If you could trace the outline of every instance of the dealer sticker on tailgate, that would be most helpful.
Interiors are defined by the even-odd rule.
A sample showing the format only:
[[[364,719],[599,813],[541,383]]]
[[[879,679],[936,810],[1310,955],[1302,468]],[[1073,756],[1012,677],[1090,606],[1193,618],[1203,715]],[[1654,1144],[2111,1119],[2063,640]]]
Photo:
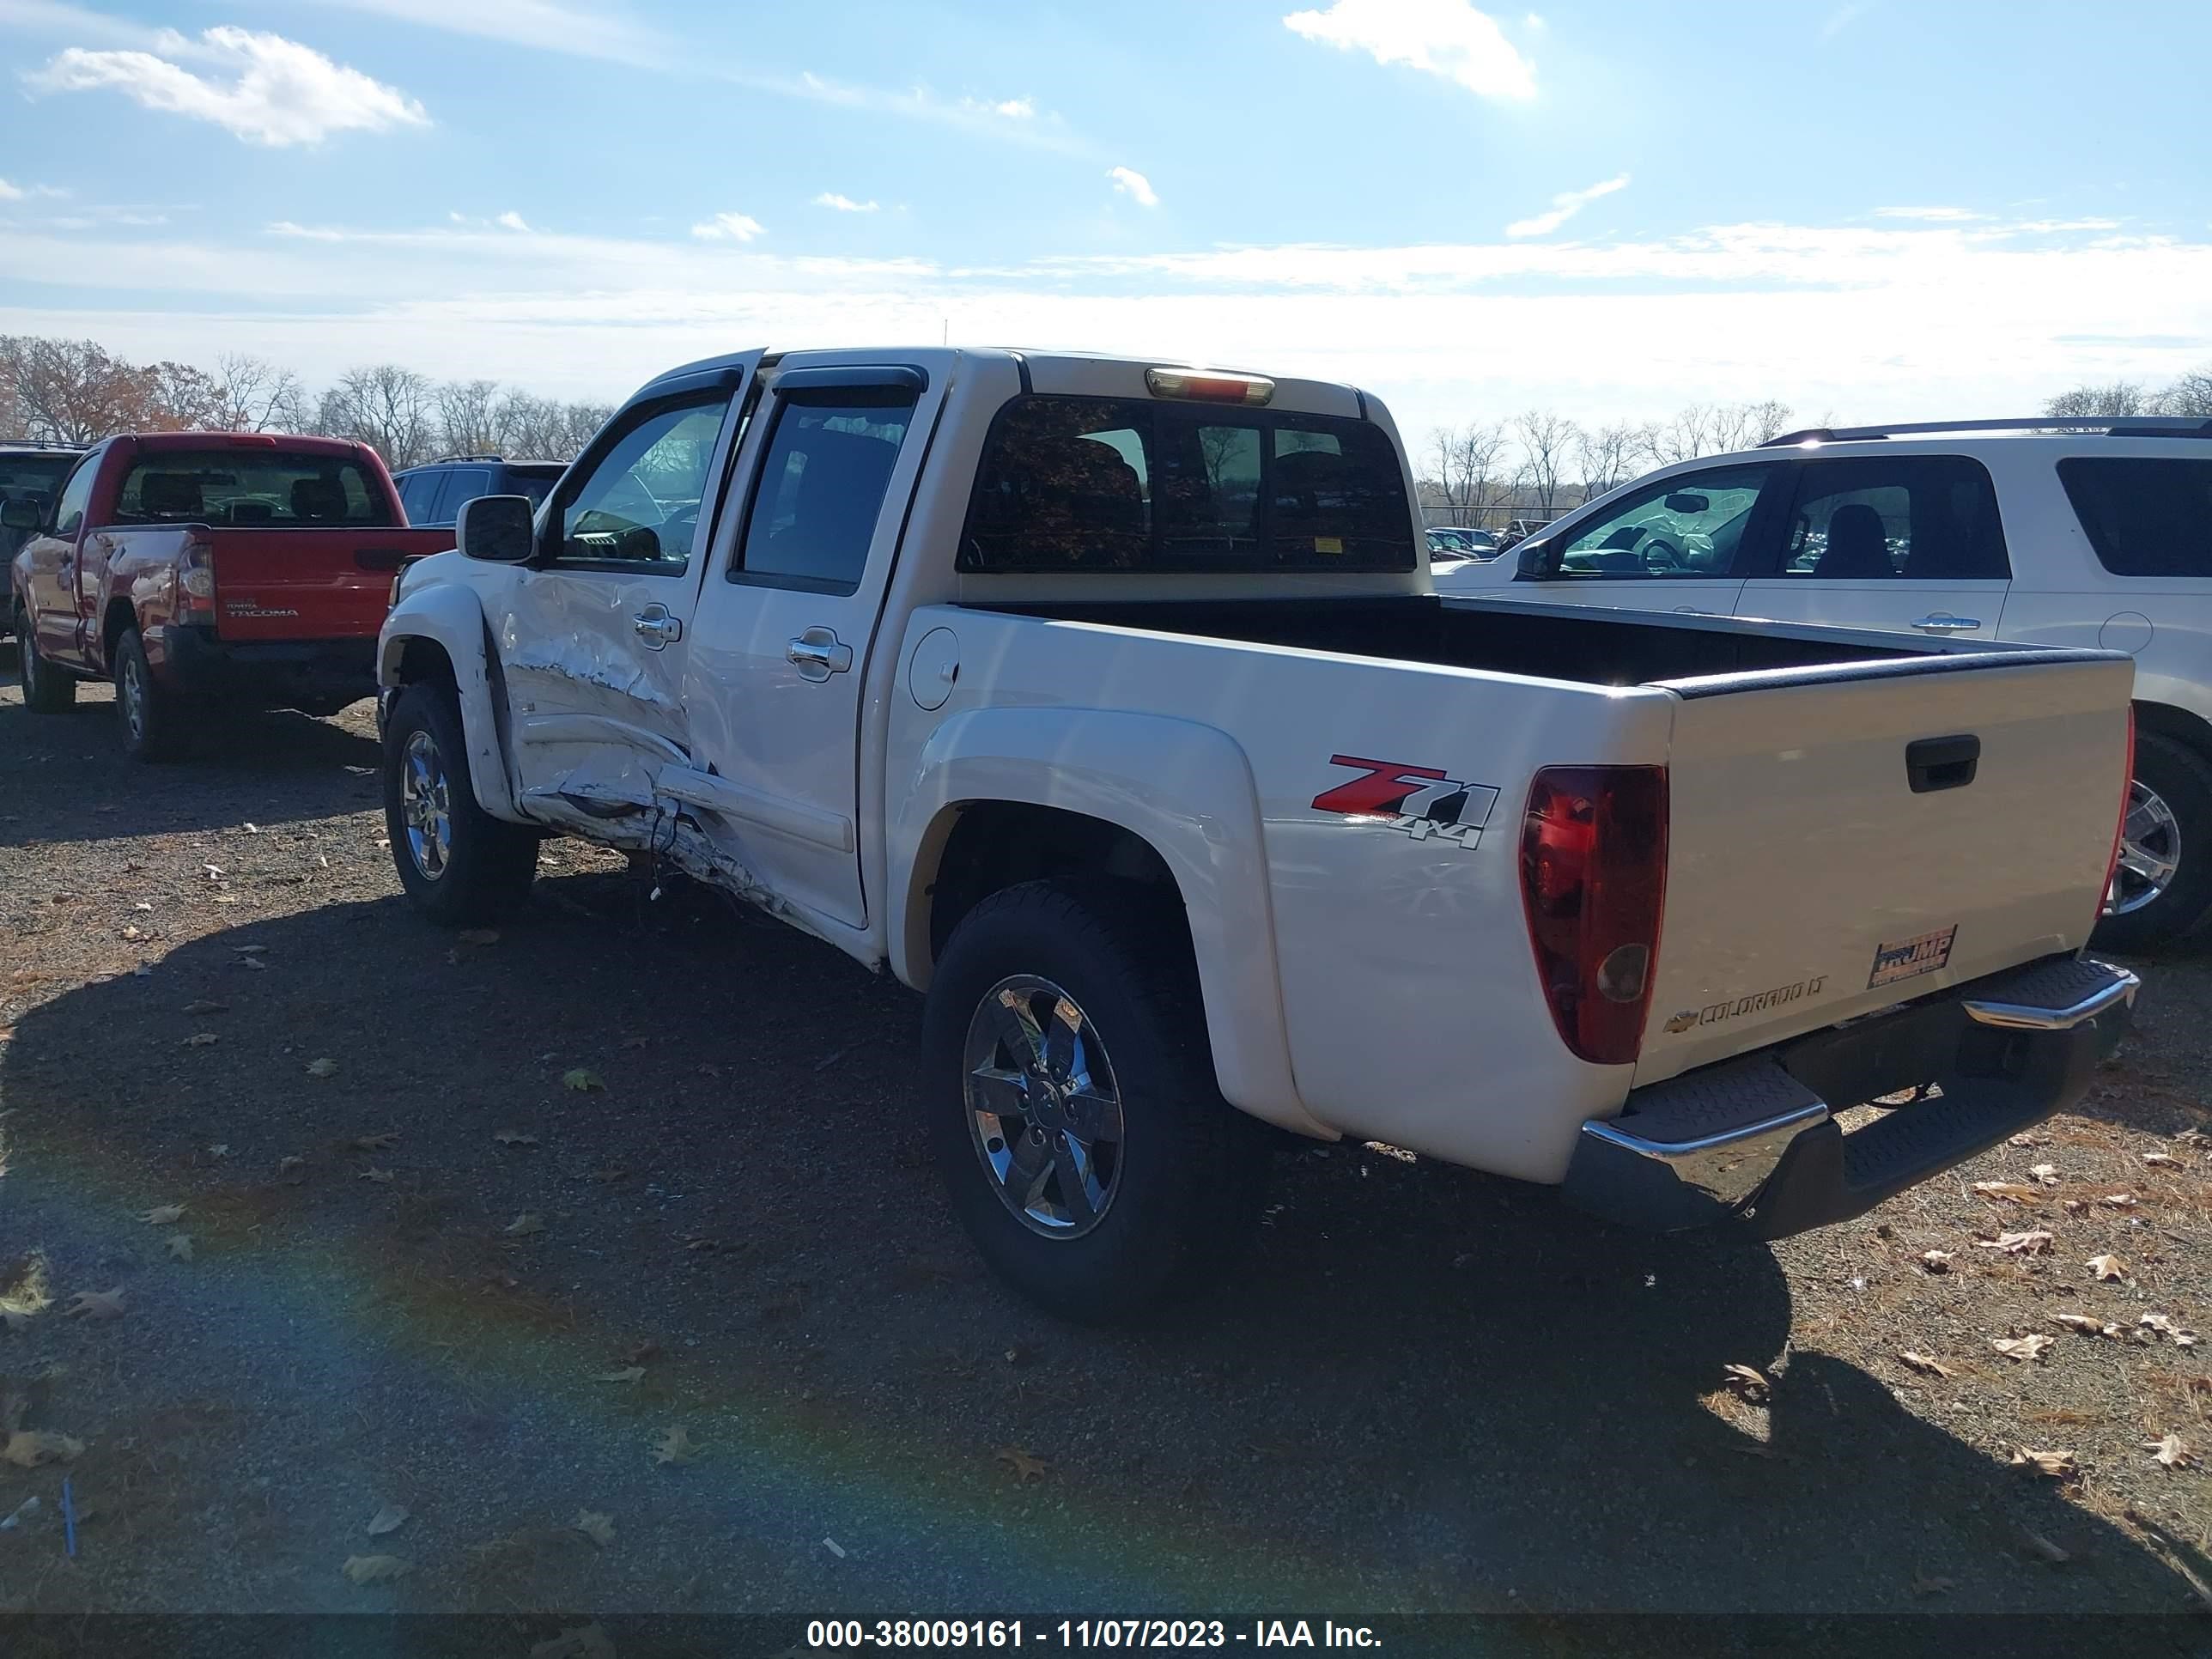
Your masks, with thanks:
[[[1956,924],[1947,929],[1921,935],[1899,942],[1878,944],[1868,986],[1869,989],[1939,970],[1947,964],[1957,929]]]

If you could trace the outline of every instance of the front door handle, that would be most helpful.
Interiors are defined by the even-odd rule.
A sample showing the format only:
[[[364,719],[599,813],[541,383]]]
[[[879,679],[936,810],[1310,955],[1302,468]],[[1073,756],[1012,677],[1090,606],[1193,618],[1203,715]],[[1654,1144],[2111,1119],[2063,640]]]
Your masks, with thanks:
[[[1942,634],[1972,632],[1979,629],[1982,625],[1979,620],[1958,617],[1942,612],[1936,612],[1914,621],[1910,625],[1920,631]]]
[[[853,663],[852,647],[841,642],[832,629],[818,626],[810,627],[787,642],[787,659],[798,666],[802,678],[811,682],[825,682],[832,674],[849,672]]]
[[[635,632],[646,640],[649,648],[660,649],[671,642],[681,640],[684,633],[681,619],[668,614],[665,606],[654,604],[633,618]]]

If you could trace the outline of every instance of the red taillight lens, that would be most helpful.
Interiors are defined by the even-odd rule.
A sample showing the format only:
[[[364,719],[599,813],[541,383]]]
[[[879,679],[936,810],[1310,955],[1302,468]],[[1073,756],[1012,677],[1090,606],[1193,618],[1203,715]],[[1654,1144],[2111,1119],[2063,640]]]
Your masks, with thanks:
[[[181,550],[176,574],[175,619],[181,623],[212,623],[216,617],[216,584],[212,543],[201,535],[190,536]]]
[[[2131,704],[2128,712],[2126,756],[2122,775],[2119,808],[2105,879],[2093,924],[2102,918],[2105,906],[2110,902],[2124,837],[2124,831],[2131,807],[2136,729],[2134,712]]]
[[[1521,854],[1524,907],[1539,974],[1559,1034],[1573,1053],[1595,1064],[1628,1064],[1638,1058],[1649,1010],[1663,908],[1668,817],[1668,772],[1658,767],[1547,768],[1535,776],[1524,822]]]

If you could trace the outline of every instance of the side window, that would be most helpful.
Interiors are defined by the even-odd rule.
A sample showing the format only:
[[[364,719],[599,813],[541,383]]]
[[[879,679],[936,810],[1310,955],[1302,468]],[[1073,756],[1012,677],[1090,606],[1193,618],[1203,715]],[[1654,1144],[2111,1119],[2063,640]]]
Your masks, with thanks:
[[[850,594],[860,584],[893,469],[914,412],[915,393],[908,389],[836,386],[781,395],[731,578],[829,593]]]
[[[1825,581],[1875,580],[2005,580],[2010,574],[1992,485],[1984,467],[1965,457],[1906,457],[1803,463],[1787,525],[1780,574]]]
[[[59,537],[75,537],[82,528],[101,456],[97,453],[87,456],[70,475],[61,493],[56,508],[54,533]]]
[[[456,523],[460,507],[467,501],[491,492],[491,473],[484,468],[468,467],[447,469],[445,487],[436,503],[437,523]]]
[[[1717,578],[1731,574],[1764,487],[1775,471],[1771,465],[1750,465],[1679,477],[1633,494],[1611,511],[1578,529],[1559,551],[1556,574],[1572,579]]]
[[[397,480],[403,509],[410,526],[434,525],[441,521],[434,516],[435,504],[443,477],[442,472],[435,471],[419,471],[407,474]]]
[[[731,395],[723,391],[661,406],[624,429],[592,464],[562,505],[559,550],[553,563],[635,567],[642,574],[678,574],[686,569],[708,470]]]
[[[2141,578],[2212,578],[2212,461],[2135,457],[2078,457],[2058,461],[2057,471],[2101,566],[2115,576]]]

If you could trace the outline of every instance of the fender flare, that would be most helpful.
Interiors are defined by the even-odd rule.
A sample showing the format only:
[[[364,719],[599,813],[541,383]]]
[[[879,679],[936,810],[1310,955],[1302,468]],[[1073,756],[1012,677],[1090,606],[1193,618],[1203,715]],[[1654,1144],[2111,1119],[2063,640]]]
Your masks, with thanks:
[[[1178,886],[1188,920],[1218,1082],[1224,1098],[1248,1113],[1304,1134],[1334,1139],[1337,1133],[1306,1112],[1295,1084],[1282,1003],[1262,823],[1250,763],[1240,746],[1220,729],[1172,717],[1050,707],[970,709],[941,723],[923,747],[887,827],[887,946],[893,969],[906,984],[925,989],[930,978],[929,896],[938,860],[963,805],[990,800],[1060,809],[1111,823],[1140,838],[1161,857]]]
[[[387,691],[398,688],[405,646],[412,640],[423,640],[441,647],[452,665],[466,745],[471,785],[478,805],[493,817],[519,823],[531,822],[515,807],[516,792],[501,742],[502,725],[488,648],[487,623],[477,596],[465,588],[450,585],[432,585],[404,595],[386,619],[379,637],[377,673],[379,687]]]

